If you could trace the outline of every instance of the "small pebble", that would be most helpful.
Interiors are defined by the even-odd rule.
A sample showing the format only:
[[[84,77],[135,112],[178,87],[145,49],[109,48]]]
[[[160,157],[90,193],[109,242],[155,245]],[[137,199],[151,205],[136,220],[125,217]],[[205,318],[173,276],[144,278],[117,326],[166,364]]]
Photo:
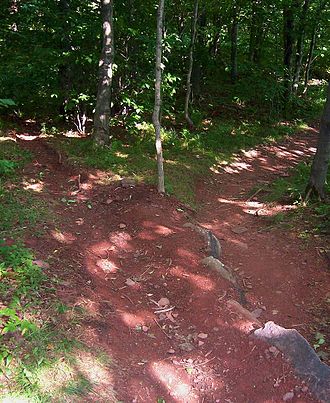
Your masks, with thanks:
[[[290,401],[294,398],[294,394],[293,392],[289,392],[285,394],[282,399],[284,401]]]

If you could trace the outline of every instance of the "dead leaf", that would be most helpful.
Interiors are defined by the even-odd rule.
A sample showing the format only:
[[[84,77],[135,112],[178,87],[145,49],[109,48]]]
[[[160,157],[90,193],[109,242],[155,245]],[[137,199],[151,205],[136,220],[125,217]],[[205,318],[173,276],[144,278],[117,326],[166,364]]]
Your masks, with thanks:
[[[120,223],[119,226],[120,229],[122,229],[126,228],[126,224],[122,223]]]
[[[175,354],[175,350],[174,349],[170,349],[166,352],[169,354]]]
[[[198,336],[198,338],[205,339],[208,337],[208,334],[203,333],[199,333]]]
[[[126,285],[131,286],[135,286],[136,284],[136,282],[129,278],[128,278],[125,283]]]
[[[142,326],[143,333],[144,332],[148,332],[149,328],[150,327],[144,326]]]

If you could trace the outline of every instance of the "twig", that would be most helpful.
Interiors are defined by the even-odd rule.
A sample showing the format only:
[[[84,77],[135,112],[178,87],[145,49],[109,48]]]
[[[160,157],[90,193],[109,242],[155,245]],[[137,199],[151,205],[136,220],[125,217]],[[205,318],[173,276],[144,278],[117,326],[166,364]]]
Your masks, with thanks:
[[[167,338],[172,339],[172,337],[165,332],[165,331],[161,326],[158,321],[154,318],[154,320],[157,325],[160,329],[166,336]]]
[[[153,312],[158,314],[160,313],[164,313],[172,310],[176,307],[174,306],[171,307],[158,310],[156,310]]]
[[[218,301],[222,300],[226,295],[227,293],[227,291],[224,291],[223,295],[218,298]]]
[[[193,364],[192,366],[194,367],[203,366],[212,361],[217,357],[214,357],[210,358],[211,359],[205,361],[201,363]]]
[[[131,298],[124,294],[121,294],[130,301],[132,305],[135,305]]]
[[[264,190],[264,187],[259,188],[256,192],[254,192],[247,200],[246,198],[246,202],[250,202],[249,201],[263,190]]]

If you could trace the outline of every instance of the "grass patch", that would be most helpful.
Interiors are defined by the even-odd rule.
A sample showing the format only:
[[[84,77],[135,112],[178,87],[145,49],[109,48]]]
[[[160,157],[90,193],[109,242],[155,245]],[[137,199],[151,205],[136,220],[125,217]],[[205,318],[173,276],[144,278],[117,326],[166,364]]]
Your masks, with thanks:
[[[35,257],[32,251],[26,248],[19,240],[31,232],[35,234],[37,226],[49,218],[51,214],[32,192],[22,189],[22,179],[20,175],[20,168],[31,159],[31,155],[18,147],[14,141],[5,137],[0,137],[0,209],[1,213],[0,230],[0,401],[24,401],[33,402],[70,401],[93,400],[96,396],[102,400],[112,402],[116,400],[112,388],[109,364],[99,352],[89,348],[74,338],[72,330],[82,319],[82,313],[73,307],[69,307],[57,300],[54,294],[57,279],[51,280],[44,269],[35,264]],[[71,316],[66,318],[68,311]]]
[[[30,192],[22,188],[22,181],[19,175],[19,169],[31,160],[31,155],[28,151],[23,150],[11,139],[7,137],[0,137],[0,209],[1,213],[0,230],[0,236],[15,236],[16,240],[21,232],[28,227],[30,230],[35,228],[37,224],[45,220],[47,214],[47,210],[41,201],[34,195]]]
[[[290,177],[275,180],[264,197],[264,200],[269,202],[273,201],[277,201],[289,203],[298,205],[298,209],[286,215],[281,214],[281,223],[289,220],[294,221],[297,223],[304,223],[306,227],[301,233],[301,238],[306,239],[308,238],[310,234],[321,234],[330,235],[330,203],[323,203],[317,200],[311,200],[307,203],[303,202],[303,196],[309,176],[311,167],[310,164],[300,163],[292,171]],[[329,173],[325,192],[330,193],[330,171]],[[275,215],[275,220],[277,219]]]

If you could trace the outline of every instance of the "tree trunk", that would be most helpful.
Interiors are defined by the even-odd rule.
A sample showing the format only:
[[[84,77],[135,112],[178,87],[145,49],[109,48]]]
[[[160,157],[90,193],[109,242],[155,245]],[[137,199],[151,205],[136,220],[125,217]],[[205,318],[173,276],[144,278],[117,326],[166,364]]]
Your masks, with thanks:
[[[305,197],[306,201],[313,193],[321,200],[326,200],[325,187],[330,157],[330,82],[329,80],[327,94],[327,98],[321,121],[316,153],[312,165],[311,172],[308,184],[306,188]]]
[[[303,94],[306,94],[307,91],[310,72],[311,65],[313,61],[313,56],[316,43],[316,38],[320,23],[320,17],[325,7],[327,2],[322,0],[319,4],[319,6],[316,10],[316,12],[314,18],[314,23],[312,31],[312,33],[307,61],[305,69],[304,85],[304,89]]]
[[[232,22],[230,35],[231,37],[231,82],[235,84],[237,77],[237,49],[238,27],[238,8],[236,3],[235,2],[233,6],[232,17]]]
[[[316,23],[313,28],[312,35],[310,43],[309,51],[307,61],[305,70],[304,85],[304,90],[303,92],[305,95],[307,91],[309,78],[310,74],[310,70],[313,58],[314,50],[316,42]]]
[[[159,0],[157,15],[157,27],[156,50],[156,57],[155,80],[155,98],[153,115],[152,119],[155,130],[156,142],[157,163],[158,173],[158,192],[165,193],[164,175],[163,160],[162,148],[161,131],[160,114],[161,106],[161,95],[162,73],[162,46],[163,32],[164,10],[164,4],[165,0]]]
[[[113,0],[101,0],[101,10],[103,25],[103,33],[102,50],[99,65],[99,81],[97,97],[94,118],[94,143],[100,146],[108,145],[110,142],[109,123],[110,115],[110,104],[111,90],[113,71],[113,59],[114,55],[113,38]]]
[[[265,34],[264,14],[263,5],[261,0],[253,0],[252,9],[252,13],[250,29],[249,50],[249,58],[250,62],[258,64],[260,62],[262,46],[264,40]]]
[[[71,49],[70,26],[69,16],[70,8],[70,4],[69,0],[59,0],[58,6],[59,8],[60,22],[62,31],[61,42],[60,44],[62,53],[63,53],[59,67],[59,85],[62,92],[62,101],[60,107],[60,113],[63,117],[64,120],[68,120],[68,113],[67,106],[69,102],[70,94],[72,89],[71,72],[70,64],[64,54],[69,54]]]
[[[184,115],[187,122],[190,128],[193,128],[194,126],[193,122],[189,114],[189,105],[191,94],[191,78],[193,66],[195,41],[197,28],[198,10],[198,0],[195,0],[194,8],[194,12],[192,24],[191,42],[190,46],[189,57],[189,64],[187,78],[187,84],[185,102]]]
[[[285,96],[285,101],[287,101],[291,94],[291,90],[292,86],[291,87],[292,77],[292,58],[293,54],[294,32],[294,16],[292,4],[291,6],[286,5],[283,10],[283,31],[284,53],[283,63],[284,65],[284,74]]]
[[[295,61],[292,89],[293,93],[297,93],[300,78],[300,74],[302,65],[303,53],[303,47],[305,35],[306,19],[309,7],[310,0],[305,0],[303,6],[300,18],[298,31],[297,34],[298,36],[297,41]]]
[[[206,12],[205,8],[200,10],[202,11],[199,13],[198,24],[199,29],[197,29],[195,41],[195,52],[194,57],[195,55],[191,79],[193,98],[199,101],[201,92],[201,87],[204,69],[203,69],[205,61],[207,58],[205,51],[206,45],[204,41],[204,35],[203,33],[207,23],[207,19]]]

